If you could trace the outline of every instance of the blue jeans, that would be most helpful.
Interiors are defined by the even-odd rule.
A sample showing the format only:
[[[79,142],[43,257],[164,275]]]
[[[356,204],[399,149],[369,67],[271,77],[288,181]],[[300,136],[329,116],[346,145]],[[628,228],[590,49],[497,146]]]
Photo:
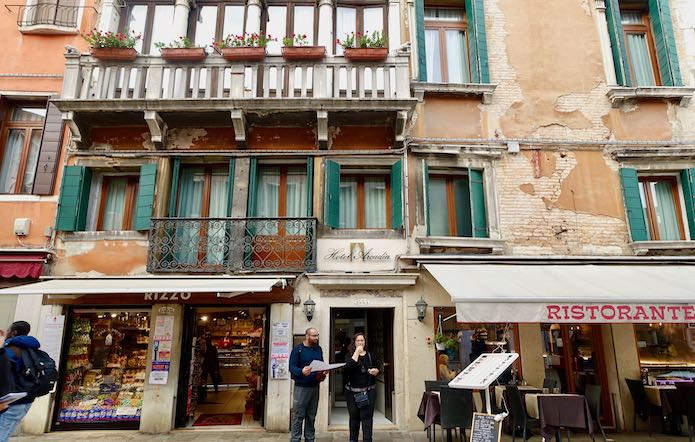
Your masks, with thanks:
[[[20,423],[29,410],[32,404],[30,402],[25,404],[11,405],[5,412],[0,414],[0,442],[8,442],[10,437],[13,435]]]
[[[314,442],[315,438],[315,421],[319,399],[319,387],[305,387],[294,385],[293,411],[290,442],[300,442],[302,434],[302,424],[304,424],[304,440],[307,442]]]

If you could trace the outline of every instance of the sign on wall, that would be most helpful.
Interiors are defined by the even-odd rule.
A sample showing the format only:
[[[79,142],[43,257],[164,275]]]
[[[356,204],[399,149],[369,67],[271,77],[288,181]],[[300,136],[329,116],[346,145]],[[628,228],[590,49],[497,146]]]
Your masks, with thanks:
[[[271,373],[272,379],[289,379],[290,336],[290,329],[289,322],[273,322],[271,329]]]
[[[319,271],[340,270],[349,269],[359,271],[392,270],[395,265],[396,256],[406,253],[406,242],[401,239],[326,239],[320,239],[317,244],[317,266]]]

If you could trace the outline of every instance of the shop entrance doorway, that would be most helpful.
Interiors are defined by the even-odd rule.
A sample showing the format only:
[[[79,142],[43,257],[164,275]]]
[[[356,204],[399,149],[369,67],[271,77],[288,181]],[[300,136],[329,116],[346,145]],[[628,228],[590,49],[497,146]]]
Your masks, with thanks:
[[[377,378],[377,396],[374,419],[374,424],[392,424],[394,419],[394,403],[393,328],[394,308],[331,308],[330,362],[343,362],[352,355],[347,354],[347,349],[350,344],[351,339],[355,333],[363,333],[367,336],[368,349],[383,363],[383,370]],[[345,381],[341,370],[338,370],[330,376],[330,410],[329,425],[348,425],[348,414],[344,391]]]
[[[582,324],[552,324],[546,323],[541,325],[544,364],[546,373],[545,377],[555,379],[557,385],[563,392],[585,394],[586,385],[601,385],[601,419],[603,424],[609,426],[613,425],[612,409],[609,395],[601,329],[600,325]]]
[[[181,370],[179,380],[176,420],[176,428],[217,426],[262,427],[263,417],[266,378],[265,370],[266,362],[267,333],[266,326],[267,310],[262,307],[187,307],[184,318],[184,329]]]

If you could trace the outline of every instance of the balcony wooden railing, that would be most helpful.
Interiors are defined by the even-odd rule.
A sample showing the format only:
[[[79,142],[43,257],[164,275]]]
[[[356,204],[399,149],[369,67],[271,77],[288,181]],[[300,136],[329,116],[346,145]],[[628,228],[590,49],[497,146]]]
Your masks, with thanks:
[[[200,63],[168,63],[158,56],[139,55],[134,62],[117,62],[101,61],[73,50],[66,54],[66,67],[62,100],[176,100],[227,99],[285,99],[290,98],[395,100],[411,98],[409,72],[409,55],[405,52],[390,56],[383,62],[352,63],[341,56],[329,56],[318,62],[289,62],[278,56],[268,56],[261,62],[230,62],[213,53]]]
[[[293,272],[316,271],[316,219],[312,218],[154,218],[151,222],[147,268],[149,273],[182,272],[188,273]]]

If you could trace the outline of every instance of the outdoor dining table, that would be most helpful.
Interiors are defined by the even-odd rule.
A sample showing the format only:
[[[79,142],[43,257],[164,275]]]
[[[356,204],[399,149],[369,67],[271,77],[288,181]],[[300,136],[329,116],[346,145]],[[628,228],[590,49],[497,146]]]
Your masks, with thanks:
[[[494,387],[495,402],[498,409],[502,409],[502,399],[503,393],[507,386],[505,385],[498,385]],[[539,393],[543,390],[537,387],[528,385],[527,386],[519,385],[517,387],[522,396],[523,396],[529,393]]]
[[[550,440],[560,427],[571,428],[585,429],[593,436],[593,428],[591,416],[588,404],[584,396],[576,394],[536,394],[530,393],[525,396],[525,405],[529,416],[540,420],[541,435],[547,439],[545,440]]]
[[[675,385],[657,385],[655,386],[645,386],[645,392],[649,403],[660,408],[666,426],[665,430],[670,433],[679,435],[681,434],[680,419],[680,415],[684,415],[687,409],[682,396],[678,391]]]
[[[417,414],[418,418],[423,422],[425,429],[429,428],[434,424],[440,424],[440,410],[441,412],[440,396],[438,391],[423,392],[423,394]],[[475,411],[482,412],[484,411],[484,404],[482,403],[482,399],[479,394],[473,394]],[[448,434],[448,440],[451,441],[451,434]]]

